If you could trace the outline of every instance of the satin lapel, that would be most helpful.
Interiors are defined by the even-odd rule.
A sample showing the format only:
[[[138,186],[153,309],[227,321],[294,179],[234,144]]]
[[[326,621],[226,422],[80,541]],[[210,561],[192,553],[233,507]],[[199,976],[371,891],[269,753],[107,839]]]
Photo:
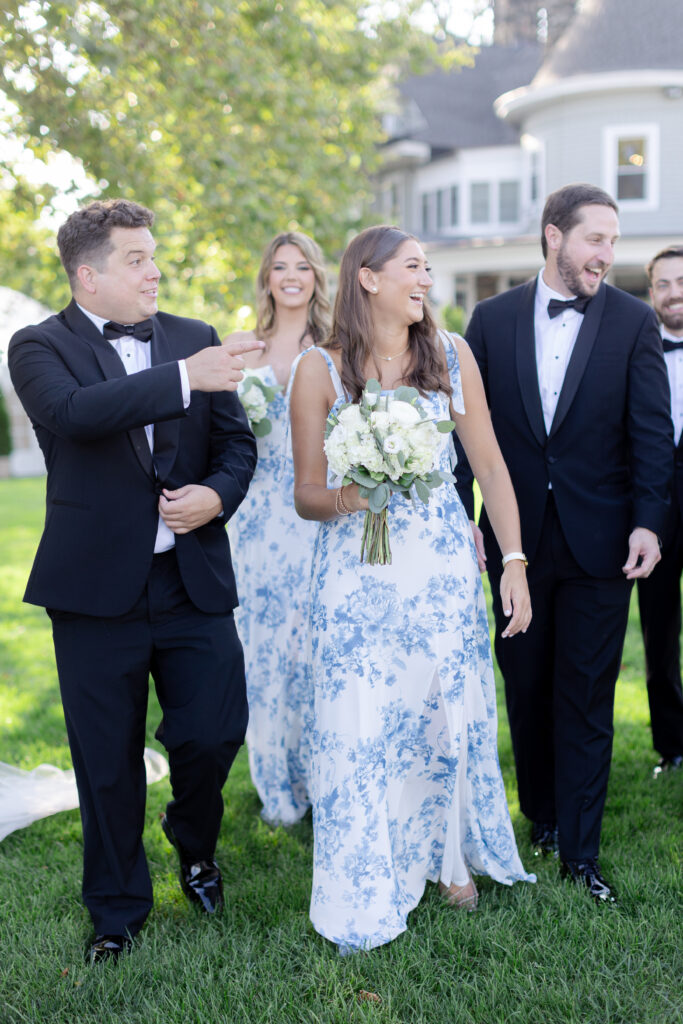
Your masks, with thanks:
[[[606,288],[603,283],[598,292],[588,306],[571,355],[558,401],[549,436],[552,437],[560,427],[571,406],[584,373],[596,339],[606,300]]]
[[[538,380],[535,349],[534,312],[536,285],[535,280],[525,285],[516,318],[515,338],[517,375],[522,399],[532,432],[540,445],[545,446],[546,434]]]
[[[91,345],[105,379],[126,377],[126,370],[117,352],[98,330],[90,319],[83,314],[73,299],[64,312],[64,317],[69,328],[78,336],[87,340]],[[154,479],[155,475],[152,457],[144,427],[137,427],[127,431],[135,454],[146,473]]]
[[[160,483],[165,485],[175,460],[179,441],[179,419],[157,422],[154,426],[154,462]],[[178,358],[173,353],[168,339],[156,320],[154,320],[153,336],[151,340],[152,352],[152,366],[173,361]]]

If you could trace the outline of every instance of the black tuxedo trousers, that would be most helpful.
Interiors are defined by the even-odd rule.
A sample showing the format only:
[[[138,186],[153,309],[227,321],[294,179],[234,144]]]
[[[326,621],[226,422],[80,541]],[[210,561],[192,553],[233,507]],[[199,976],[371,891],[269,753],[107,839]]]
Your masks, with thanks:
[[[243,655],[232,613],[203,614],[189,599],[179,573],[175,550],[155,556],[141,597],[125,615],[112,617],[85,616],[49,609],[65,719],[78,787],[84,838],[83,898],[98,934],[137,934],[153,905],[152,887],[142,842],[146,796],[146,781],[143,759],[150,673],[163,714],[156,736],[167,749],[173,798],[165,809],[173,831],[193,862],[213,858],[223,811],[221,791],[247,728],[247,706]]]
[[[513,745],[521,811],[533,822],[558,822],[561,857],[571,861],[597,856],[612,752],[614,691],[621,661],[632,584],[621,574],[609,580],[592,577],[579,567],[567,544],[552,494],[549,490],[536,557],[527,570],[533,617],[527,632],[511,638],[500,637],[508,619],[503,615],[500,594],[500,572],[494,565],[489,568],[496,625],[495,652],[505,683],[506,701]]]
[[[653,746],[662,758],[669,759],[683,754],[683,694],[681,682],[680,639],[682,620],[681,597],[681,575],[683,571],[683,522],[681,496],[683,489],[683,450],[679,442],[676,459],[675,487],[671,513],[662,548],[662,559],[649,578],[638,581],[638,599],[645,654],[646,676]]]

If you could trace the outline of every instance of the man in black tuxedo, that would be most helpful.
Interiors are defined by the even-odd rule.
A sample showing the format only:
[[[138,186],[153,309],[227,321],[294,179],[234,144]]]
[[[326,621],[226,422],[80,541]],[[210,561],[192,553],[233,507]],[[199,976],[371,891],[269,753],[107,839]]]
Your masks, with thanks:
[[[655,778],[671,770],[683,767],[683,701],[680,662],[681,602],[681,573],[683,569],[683,361],[683,246],[673,246],[659,252],[647,266],[652,305],[659,318],[665,360],[671,388],[671,410],[676,446],[674,480],[670,513],[663,536],[662,559],[648,579],[638,579],[638,598],[645,651],[646,675],[653,742],[660,759],[654,770]]]
[[[221,790],[245,732],[247,717],[243,656],[232,615],[237,599],[225,525],[245,495],[256,464],[256,445],[235,392],[246,352],[260,343],[240,343],[227,350],[208,324],[157,312],[158,280],[150,210],[124,199],[93,203],[70,216],[57,234],[60,253],[74,298],[62,313],[15,333],[8,352],[12,381],[33,425],[47,464],[46,522],[24,600],[46,607],[51,618],[62,700],[79,794],[84,836],[83,896],[97,933],[88,955],[93,962],[127,951],[152,907],[152,888],[142,842],[146,786],[143,755],[149,674],[153,677],[164,717],[157,733],[168,751],[173,795],[162,824],[180,859],[183,891],[203,912],[214,913],[222,904],[221,874],[213,858],[223,811]]]
[[[614,692],[624,640],[632,580],[648,576],[660,558],[658,540],[665,526],[673,461],[668,383],[654,314],[646,304],[604,283],[619,231],[616,205],[608,194],[591,185],[567,185],[548,196],[542,219],[542,247],[546,263],[536,279],[476,305],[466,336],[480,368],[497,437],[512,478],[519,506],[524,552],[512,554],[528,560],[528,577],[534,618],[526,634],[500,641],[506,621],[498,596],[502,560],[485,513],[481,522],[497,627],[496,655],[504,678],[521,808],[532,823],[532,842],[539,853],[560,852],[562,874],[584,884],[598,902],[614,902],[614,893],[602,875],[597,860],[612,748]],[[471,476],[463,466],[457,487],[472,519]]]

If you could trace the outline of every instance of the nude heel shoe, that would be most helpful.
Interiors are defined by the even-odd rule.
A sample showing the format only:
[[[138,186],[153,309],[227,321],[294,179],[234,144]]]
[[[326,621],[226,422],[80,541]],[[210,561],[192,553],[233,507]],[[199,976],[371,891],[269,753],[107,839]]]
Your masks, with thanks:
[[[467,912],[473,912],[477,909],[478,903],[478,892],[475,884],[470,875],[469,881],[463,886],[457,886],[453,884],[447,887],[444,883],[439,882],[439,890],[442,896],[449,905]]]

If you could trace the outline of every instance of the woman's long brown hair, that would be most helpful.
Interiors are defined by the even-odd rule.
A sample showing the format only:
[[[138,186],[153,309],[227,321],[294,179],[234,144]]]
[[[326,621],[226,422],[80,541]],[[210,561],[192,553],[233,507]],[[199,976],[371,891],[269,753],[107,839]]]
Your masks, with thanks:
[[[341,351],[341,379],[345,390],[354,401],[358,401],[366,384],[365,367],[373,348],[373,323],[370,308],[370,296],[359,280],[359,272],[364,266],[377,273],[394,257],[403,243],[414,238],[393,226],[381,225],[366,229],[354,238],[348,246],[342,258],[331,333],[324,347]],[[410,362],[402,382],[417,389],[423,394],[430,391],[441,391],[450,396],[452,392],[445,369],[445,358],[435,343],[436,325],[426,304],[422,320],[408,327]]]

